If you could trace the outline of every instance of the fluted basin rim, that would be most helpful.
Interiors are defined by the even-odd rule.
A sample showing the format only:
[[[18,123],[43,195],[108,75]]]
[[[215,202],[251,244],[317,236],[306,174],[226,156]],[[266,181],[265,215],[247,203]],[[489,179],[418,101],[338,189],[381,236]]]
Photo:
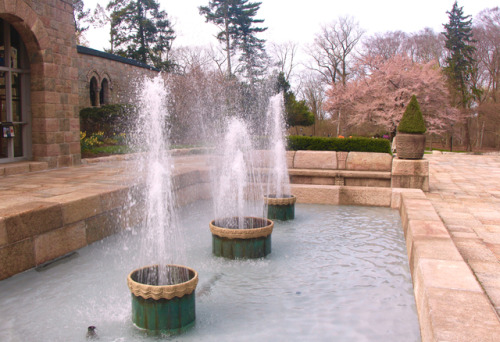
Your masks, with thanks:
[[[244,217],[247,218],[263,220],[267,221],[267,225],[263,227],[256,228],[242,229],[238,229],[219,227],[215,225],[215,220],[212,220],[209,225],[210,225],[210,229],[213,235],[216,235],[223,238],[236,239],[249,239],[253,238],[266,237],[271,234],[275,223],[271,220],[264,218],[248,217]]]
[[[137,297],[141,297],[145,299],[152,299],[156,300],[163,299],[171,299],[175,297],[181,298],[185,295],[191,294],[196,288],[198,281],[198,273],[193,269],[185,266],[168,264],[164,266],[171,267],[177,267],[186,269],[194,274],[192,278],[185,282],[172,285],[152,285],[140,283],[132,279],[132,275],[142,269],[154,267],[160,265],[151,265],[136,269],[129,273],[127,280],[127,284],[132,294],[133,294]]]
[[[290,197],[275,198],[277,197],[267,197],[272,195],[271,193],[270,195],[264,196],[264,200],[265,204],[270,205],[290,205],[295,204],[297,199],[296,196],[292,195],[287,195]]]

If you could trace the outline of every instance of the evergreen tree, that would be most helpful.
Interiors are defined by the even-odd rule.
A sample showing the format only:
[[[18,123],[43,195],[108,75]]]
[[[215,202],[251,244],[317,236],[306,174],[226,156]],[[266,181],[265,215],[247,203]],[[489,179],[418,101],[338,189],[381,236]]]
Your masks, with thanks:
[[[264,74],[268,58],[265,49],[265,40],[257,38],[256,34],[263,32],[268,28],[256,27],[253,25],[265,22],[261,19],[253,19],[256,15],[261,3],[257,3],[243,4],[239,9],[238,26],[240,38],[238,44],[241,51],[241,55],[239,61],[243,63],[243,73],[246,79],[250,80],[251,84],[256,79],[260,77]]]
[[[312,113],[307,105],[305,100],[297,101],[294,93],[289,89],[291,88],[289,82],[286,80],[283,72],[280,72],[277,77],[276,88],[277,93],[282,92],[284,97],[285,115],[285,119],[287,126],[291,127],[294,126],[309,126],[314,124],[315,118],[313,113]]]
[[[211,22],[220,28],[217,38],[223,45],[226,52],[227,64],[227,73],[230,77],[233,73],[231,59],[239,49],[241,53],[240,61],[244,64],[243,68],[246,77],[252,80],[258,73],[258,66],[262,66],[262,61],[265,59],[264,40],[257,38],[256,34],[264,31],[268,28],[255,27],[255,24],[263,23],[263,19],[254,19],[262,2],[256,2],[248,3],[248,0],[210,0],[208,6],[200,6],[199,9],[200,14],[205,16],[207,22]]]
[[[108,4],[107,8],[111,13],[111,33],[112,49],[114,53],[125,57],[134,59],[147,64],[151,64],[160,69],[167,70],[172,66],[166,55],[170,50],[172,42],[175,38],[174,33],[165,11],[160,11],[158,2],[154,0],[113,0]]]
[[[72,2],[73,8],[73,12],[75,24],[75,32],[77,44],[82,44],[84,40],[83,33],[88,30],[89,26],[84,24],[92,22],[89,16],[91,14],[89,9],[85,10],[83,0],[73,0]]]
[[[446,65],[444,69],[451,87],[458,94],[458,99],[456,104],[465,109],[469,107],[472,100],[477,93],[477,91],[471,83],[471,77],[474,71],[475,61],[473,56],[475,51],[472,29],[472,20],[470,15],[464,16],[463,11],[463,7],[458,7],[456,0],[451,11],[447,12],[449,19],[449,23],[444,25],[445,29],[444,35],[446,39],[445,44],[445,48],[449,51],[449,55],[446,59]]]

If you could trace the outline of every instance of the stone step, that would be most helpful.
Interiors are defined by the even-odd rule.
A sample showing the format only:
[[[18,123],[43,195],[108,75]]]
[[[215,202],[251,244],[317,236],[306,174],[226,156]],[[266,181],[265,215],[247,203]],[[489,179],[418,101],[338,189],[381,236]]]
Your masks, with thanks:
[[[48,169],[48,163],[46,162],[23,161],[21,162],[17,162],[2,164],[0,164],[0,176],[7,176],[26,173],[33,172],[43,171]]]

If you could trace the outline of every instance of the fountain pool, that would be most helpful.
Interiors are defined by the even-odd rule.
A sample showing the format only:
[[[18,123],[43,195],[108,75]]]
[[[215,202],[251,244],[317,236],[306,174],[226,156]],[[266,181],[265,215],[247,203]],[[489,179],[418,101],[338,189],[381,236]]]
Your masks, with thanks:
[[[180,225],[189,238],[183,247],[189,266],[198,271],[199,282],[196,292],[196,323],[183,334],[166,338],[177,341],[305,341],[420,341],[419,327],[399,213],[388,208],[313,205],[296,204],[301,215],[293,221],[276,222],[273,233],[273,252],[264,259],[230,260],[212,255],[211,236],[207,223],[213,216],[212,202],[195,202],[179,210]],[[79,250],[74,255],[39,270],[30,270],[0,282],[0,341],[84,341],[88,326],[94,325],[101,341],[154,341],[159,339],[133,326],[130,309],[130,296],[125,277],[136,265],[134,244],[141,238],[139,230],[131,229]]]

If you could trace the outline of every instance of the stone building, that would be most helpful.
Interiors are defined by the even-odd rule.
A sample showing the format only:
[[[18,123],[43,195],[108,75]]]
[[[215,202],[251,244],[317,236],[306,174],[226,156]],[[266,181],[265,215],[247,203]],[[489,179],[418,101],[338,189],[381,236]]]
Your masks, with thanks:
[[[0,0],[0,163],[9,163],[26,160],[41,161],[46,162],[50,168],[78,165],[81,159],[80,148],[80,136],[79,109],[87,106],[118,102],[123,98],[122,94],[130,94],[130,85],[134,77],[145,74],[149,75],[156,74],[156,70],[137,62],[76,45],[72,0]]]
[[[116,103],[126,103],[131,100],[131,96],[135,91],[136,80],[144,75],[149,76],[157,76],[158,70],[140,62],[130,59],[81,46],[77,46],[77,50],[79,57],[79,68],[78,73],[80,108]]]

